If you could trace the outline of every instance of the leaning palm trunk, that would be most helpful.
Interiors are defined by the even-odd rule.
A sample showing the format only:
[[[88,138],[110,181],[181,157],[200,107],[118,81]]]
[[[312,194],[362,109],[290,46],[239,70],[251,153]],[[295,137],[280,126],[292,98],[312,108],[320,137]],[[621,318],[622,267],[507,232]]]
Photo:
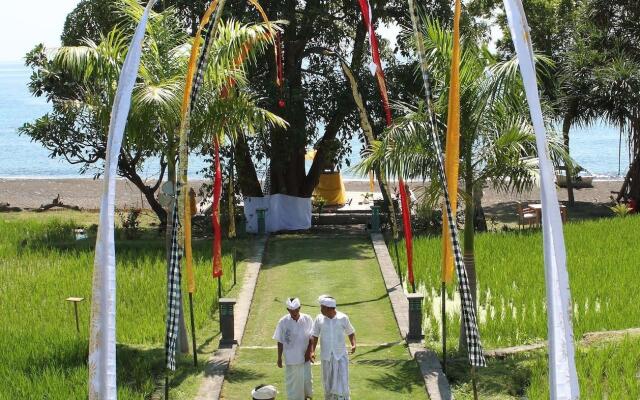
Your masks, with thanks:
[[[357,82],[352,72],[344,60],[340,59],[341,66],[344,74],[350,84],[352,95],[357,106],[362,130],[363,130],[366,144],[370,147],[375,142],[375,137],[371,123],[362,98],[358,88]],[[396,208],[392,200],[390,189],[388,183],[380,165],[376,163],[373,169],[379,184],[380,189],[383,197],[391,227],[392,235],[394,240],[398,238],[398,229],[396,217]]]

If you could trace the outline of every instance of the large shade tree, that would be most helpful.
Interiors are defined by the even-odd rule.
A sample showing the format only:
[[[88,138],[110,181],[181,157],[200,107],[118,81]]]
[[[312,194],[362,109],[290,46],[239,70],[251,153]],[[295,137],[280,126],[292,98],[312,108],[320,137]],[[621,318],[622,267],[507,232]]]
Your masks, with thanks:
[[[346,156],[352,151],[360,151],[347,146],[354,135],[361,135],[358,116],[349,88],[335,59],[321,54],[318,49],[325,48],[336,52],[345,58],[358,79],[364,100],[373,118],[374,130],[381,133],[383,125],[381,101],[368,67],[370,60],[367,35],[358,4],[354,1],[287,0],[276,2],[262,2],[269,18],[288,21],[282,34],[284,85],[281,90],[275,86],[276,67],[272,56],[264,56],[250,72],[251,86],[264,100],[263,106],[289,122],[289,127],[273,129],[263,133],[258,140],[246,142],[242,136],[235,146],[235,159],[240,187],[244,195],[259,196],[264,194],[259,183],[256,159],[267,159],[271,193],[281,193],[303,197],[310,197],[325,163],[346,161]],[[387,43],[382,41],[383,56],[390,81],[388,85],[392,98],[407,97],[416,91],[413,75],[408,73],[410,64],[400,62]],[[371,0],[373,23],[379,33],[383,25],[408,24],[407,2],[400,0]],[[429,14],[446,19],[451,13],[448,0],[429,0],[424,5]],[[229,12],[239,18],[252,18],[255,11],[243,1],[229,4]],[[317,151],[309,171],[305,170],[305,152],[313,146]],[[407,43],[401,40],[396,50],[406,56],[410,55]],[[279,107],[279,100],[284,100],[284,107]]]

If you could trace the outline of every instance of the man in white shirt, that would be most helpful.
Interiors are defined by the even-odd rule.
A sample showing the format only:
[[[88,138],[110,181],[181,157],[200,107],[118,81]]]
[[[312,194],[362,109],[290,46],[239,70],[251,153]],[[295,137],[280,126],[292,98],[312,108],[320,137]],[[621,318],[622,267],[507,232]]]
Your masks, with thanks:
[[[300,313],[301,304],[299,298],[289,298],[286,303],[288,314],[281,318],[278,323],[273,337],[278,343],[278,353],[277,366],[282,369],[282,356],[284,352],[286,368],[285,373],[288,400],[303,400],[312,398],[311,351],[311,332],[313,321],[309,315]]]
[[[348,365],[349,361],[345,341],[345,336],[349,337],[351,348],[350,354],[354,353],[356,349],[355,331],[347,315],[336,310],[336,299],[323,294],[318,300],[321,306],[321,315],[317,316],[314,322],[312,331],[313,343],[311,359],[315,360],[315,349],[320,338],[322,366],[322,374],[325,400],[350,400]]]

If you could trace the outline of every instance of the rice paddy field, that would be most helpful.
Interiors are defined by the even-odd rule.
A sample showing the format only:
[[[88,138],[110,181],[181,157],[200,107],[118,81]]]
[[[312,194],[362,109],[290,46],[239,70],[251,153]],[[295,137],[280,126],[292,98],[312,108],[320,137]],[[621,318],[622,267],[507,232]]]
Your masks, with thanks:
[[[79,222],[43,216],[41,220],[23,216],[0,220],[0,313],[0,374],[3,383],[0,387],[0,399],[87,399],[87,370],[88,338],[94,239],[75,240],[73,230]],[[164,347],[166,303],[166,269],[163,238],[156,232],[146,232],[142,239],[117,242],[117,326],[118,396],[122,399],[147,399],[163,380]],[[217,347],[217,285],[211,277],[210,240],[194,242],[194,259],[198,289],[194,296],[196,331],[198,335],[200,359],[205,360],[211,349]],[[194,368],[191,356],[184,356],[180,362],[179,374],[172,378],[172,398],[187,398],[197,387],[202,370]],[[224,258],[224,295],[234,293],[230,246],[226,242]],[[64,300],[70,296],[86,298],[79,306],[80,332],[77,333],[72,305]],[[245,267],[239,262],[238,275],[240,280]],[[88,217],[77,213],[79,220]],[[238,249],[246,242],[238,241]]]
[[[640,326],[640,290],[640,248],[637,244],[640,227],[640,217],[634,217],[578,222],[565,225],[565,238],[570,285],[573,304],[574,334],[578,337],[587,332],[624,329]],[[480,234],[476,236],[475,247],[478,288],[477,294],[482,340],[486,348],[505,347],[538,342],[546,339],[546,304],[542,243],[542,234],[538,229],[512,232]],[[431,340],[440,342],[440,275],[441,237],[421,237],[414,240],[414,264],[419,287],[426,295],[426,317],[425,326]],[[449,287],[447,303],[450,346],[457,345],[459,326],[459,303],[455,283]],[[404,244],[399,244],[401,266],[405,265]]]
[[[573,326],[576,339],[588,332],[616,330],[640,327],[640,290],[640,249],[637,244],[640,227],[640,216],[623,218],[603,219],[566,224],[564,230],[573,307]],[[487,349],[534,343],[546,340],[547,327],[542,238],[540,230],[525,230],[513,232],[479,234],[475,242],[478,287],[479,327],[483,345]],[[578,345],[576,360],[583,399],[640,399],[640,339],[627,338],[623,341],[585,347]],[[549,398],[546,351],[537,351],[500,360],[491,360],[487,369],[483,369],[480,376],[480,390],[485,398],[516,398],[539,399]],[[441,237],[421,237],[414,240],[414,261],[419,290],[425,293],[425,338],[435,350],[441,351],[440,277]],[[447,343],[449,354],[461,368],[451,368],[448,375],[457,398],[472,398],[466,359],[457,355],[459,328],[459,299],[454,281],[447,293]],[[399,243],[401,265],[405,265],[404,243]]]

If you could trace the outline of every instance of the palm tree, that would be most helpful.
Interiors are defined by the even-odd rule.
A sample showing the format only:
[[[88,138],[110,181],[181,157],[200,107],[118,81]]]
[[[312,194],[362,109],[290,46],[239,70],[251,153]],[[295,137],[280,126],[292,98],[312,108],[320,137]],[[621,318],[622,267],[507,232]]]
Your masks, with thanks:
[[[499,61],[490,53],[485,45],[478,45],[473,38],[463,41],[460,71],[461,89],[461,124],[460,177],[463,183],[460,195],[464,203],[464,258],[473,293],[476,291],[474,249],[474,216],[481,213],[482,188],[489,184],[500,190],[520,192],[530,188],[535,184],[538,174],[534,132],[527,116],[525,97],[518,73],[517,59]],[[383,139],[373,145],[370,153],[359,167],[362,171],[377,162],[391,175],[429,180],[430,184],[425,193],[427,201],[433,206],[438,203],[444,186],[437,176],[436,157],[429,133],[428,115],[423,102],[413,105],[402,103],[395,105],[401,116],[392,127],[388,129]],[[441,27],[437,22],[428,20],[425,25],[424,37],[428,63],[432,77],[435,100],[434,105],[440,132],[444,132],[448,103],[448,87],[452,46],[452,34]],[[550,154],[556,159],[567,157],[560,139],[549,137]],[[549,60],[538,56],[538,62],[549,64]]]
[[[170,182],[175,182],[178,140],[177,136],[187,63],[192,40],[181,28],[175,9],[169,8],[160,13],[152,13],[147,30],[138,78],[134,91],[125,140],[120,154],[119,173],[139,188],[160,220],[166,224],[167,214],[154,196],[166,173]],[[52,98],[55,112],[66,118],[58,131],[68,130],[67,141],[60,143],[60,136],[47,144],[42,136],[31,136],[35,130],[26,126],[22,131],[47,145],[55,155],[64,155],[70,162],[82,164],[85,170],[104,157],[111,108],[121,67],[125,57],[131,35],[144,10],[135,0],[123,0],[118,7],[123,21],[98,42],[86,38],[81,46],[63,46],[55,52],[51,64],[52,74],[71,78],[70,89],[63,95]],[[244,25],[234,21],[221,23],[212,40],[212,53],[201,92],[200,100],[192,114],[195,121],[192,125],[191,148],[195,150],[215,135],[226,131],[232,138],[240,132],[253,133],[271,124],[283,126],[282,119],[257,106],[257,99],[248,91],[244,68],[246,63],[251,62],[272,43],[271,26],[264,23]],[[160,171],[157,181],[150,186],[141,178],[139,168],[144,161],[155,156],[159,157]],[[221,91],[228,89],[230,82],[234,82],[234,89],[221,97]]]

